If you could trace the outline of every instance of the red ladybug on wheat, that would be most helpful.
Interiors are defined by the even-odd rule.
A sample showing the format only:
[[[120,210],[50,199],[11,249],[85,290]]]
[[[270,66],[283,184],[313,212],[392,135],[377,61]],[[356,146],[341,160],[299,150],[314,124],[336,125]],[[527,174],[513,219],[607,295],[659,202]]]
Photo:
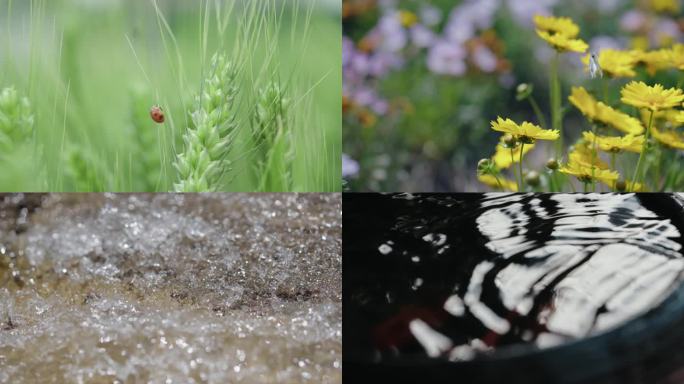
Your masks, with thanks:
[[[160,124],[164,122],[165,120],[165,116],[163,110],[157,104],[150,109],[150,116],[155,122]]]

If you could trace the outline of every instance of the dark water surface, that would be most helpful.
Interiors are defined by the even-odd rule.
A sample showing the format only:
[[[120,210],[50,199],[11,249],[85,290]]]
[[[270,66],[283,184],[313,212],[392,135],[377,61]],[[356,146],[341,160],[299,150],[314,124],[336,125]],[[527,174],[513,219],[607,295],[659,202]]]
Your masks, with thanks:
[[[496,381],[501,375],[478,372],[478,364],[493,363],[479,368],[507,370],[501,367],[519,361],[506,382],[579,382],[593,376],[609,382],[616,375],[629,382],[634,373],[619,369],[620,362],[647,356],[649,345],[643,346],[643,353],[631,351],[617,333],[636,323],[634,332],[648,341],[649,321],[638,320],[659,314],[679,293],[684,267],[682,251],[684,222],[682,195],[553,194],[359,195],[344,195],[344,320],[343,327],[345,380],[362,370],[407,379],[423,365],[431,366],[429,374],[417,377],[447,377],[478,382]],[[564,356],[555,361],[538,362],[580,347],[595,354],[581,354],[594,365],[582,371],[581,358]],[[676,367],[657,368],[645,367],[671,379]],[[663,317],[668,321],[676,321],[680,312]],[[542,368],[541,372],[523,372],[524,368]],[[636,342],[637,337],[629,336],[628,342]],[[663,353],[660,345],[654,352]]]

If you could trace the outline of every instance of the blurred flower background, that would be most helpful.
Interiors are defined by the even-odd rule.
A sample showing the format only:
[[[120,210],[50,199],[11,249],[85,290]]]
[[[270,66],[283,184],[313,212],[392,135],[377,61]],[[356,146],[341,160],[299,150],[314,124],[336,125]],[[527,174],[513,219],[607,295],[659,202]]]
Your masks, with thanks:
[[[343,174],[346,190],[417,191],[479,191],[488,189],[477,177],[478,160],[493,154],[500,139],[489,127],[500,115],[518,122],[528,121],[545,126],[549,120],[549,64],[555,51],[535,33],[534,15],[568,16],[580,26],[579,37],[589,45],[589,52],[597,53],[609,49],[651,52],[659,48],[670,48],[682,42],[684,27],[681,2],[677,0],[581,0],[574,1],[543,0],[343,0]],[[578,109],[568,103],[569,88],[576,86],[599,90],[607,105],[619,105],[621,87],[633,80],[682,88],[682,68],[635,68],[608,54],[598,59],[618,71],[606,74],[604,84],[590,77],[588,56],[570,51],[561,56],[559,65],[566,141],[569,145],[587,130],[587,123]],[[554,143],[539,142],[536,149],[523,160],[526,168],[542,169],[551,155]],[[529,95],[521,98],[519,84],[529,84],[523,91]],[[641,119],[637,109],[622,109]],[[672,156],[681,161],[681,149]],[[535,107],[543,111],[539,119]]]

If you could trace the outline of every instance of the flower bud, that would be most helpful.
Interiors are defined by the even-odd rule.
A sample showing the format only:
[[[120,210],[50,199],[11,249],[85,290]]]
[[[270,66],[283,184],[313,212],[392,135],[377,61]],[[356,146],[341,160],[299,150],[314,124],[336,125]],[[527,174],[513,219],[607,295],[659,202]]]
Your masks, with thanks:
[[[556,170],[559,168],[559,164],[557,160],[554,158],[552,158],[548,160],[546,164],[546,167],[551,170]]]
[[[517,94],[516,95],[516,99],[519,101],[523,100],[529,97],[531,94],[533,90],[533,85],[531,84],[526,83],[522,83],[517,86],[516,90]]]
[[[533,187],[537,187],[539,186],[541,181],[539,173],[535,171],[529,171],[526,176],[525,179],[526,184],[531,186]]]
[[[615,187],[616,190],[621,192],[625,192],[627,188],[627,184],[625,180],[620,180],[616,182]]]
[[[477,170],[478,174],[487,174],[491,172],[493,164],[490,158],[483,158],[478,162],[477,166]]]
[[[508,134],[506,134],[503,138],[503,142],[505,147],[508,148],[514,148],[518,146],[519,142],[517,138],[512,135]]]

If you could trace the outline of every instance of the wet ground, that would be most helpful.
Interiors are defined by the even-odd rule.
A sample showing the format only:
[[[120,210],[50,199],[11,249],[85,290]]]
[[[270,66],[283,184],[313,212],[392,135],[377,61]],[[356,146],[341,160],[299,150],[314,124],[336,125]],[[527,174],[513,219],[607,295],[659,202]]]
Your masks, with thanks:
[[[24,383],[41,382],[135,383],[139,382],[218,383],[336,383],[341,382],[341,203],[339,194],[101,195],[8,195],[0,198],[0,382]]]

